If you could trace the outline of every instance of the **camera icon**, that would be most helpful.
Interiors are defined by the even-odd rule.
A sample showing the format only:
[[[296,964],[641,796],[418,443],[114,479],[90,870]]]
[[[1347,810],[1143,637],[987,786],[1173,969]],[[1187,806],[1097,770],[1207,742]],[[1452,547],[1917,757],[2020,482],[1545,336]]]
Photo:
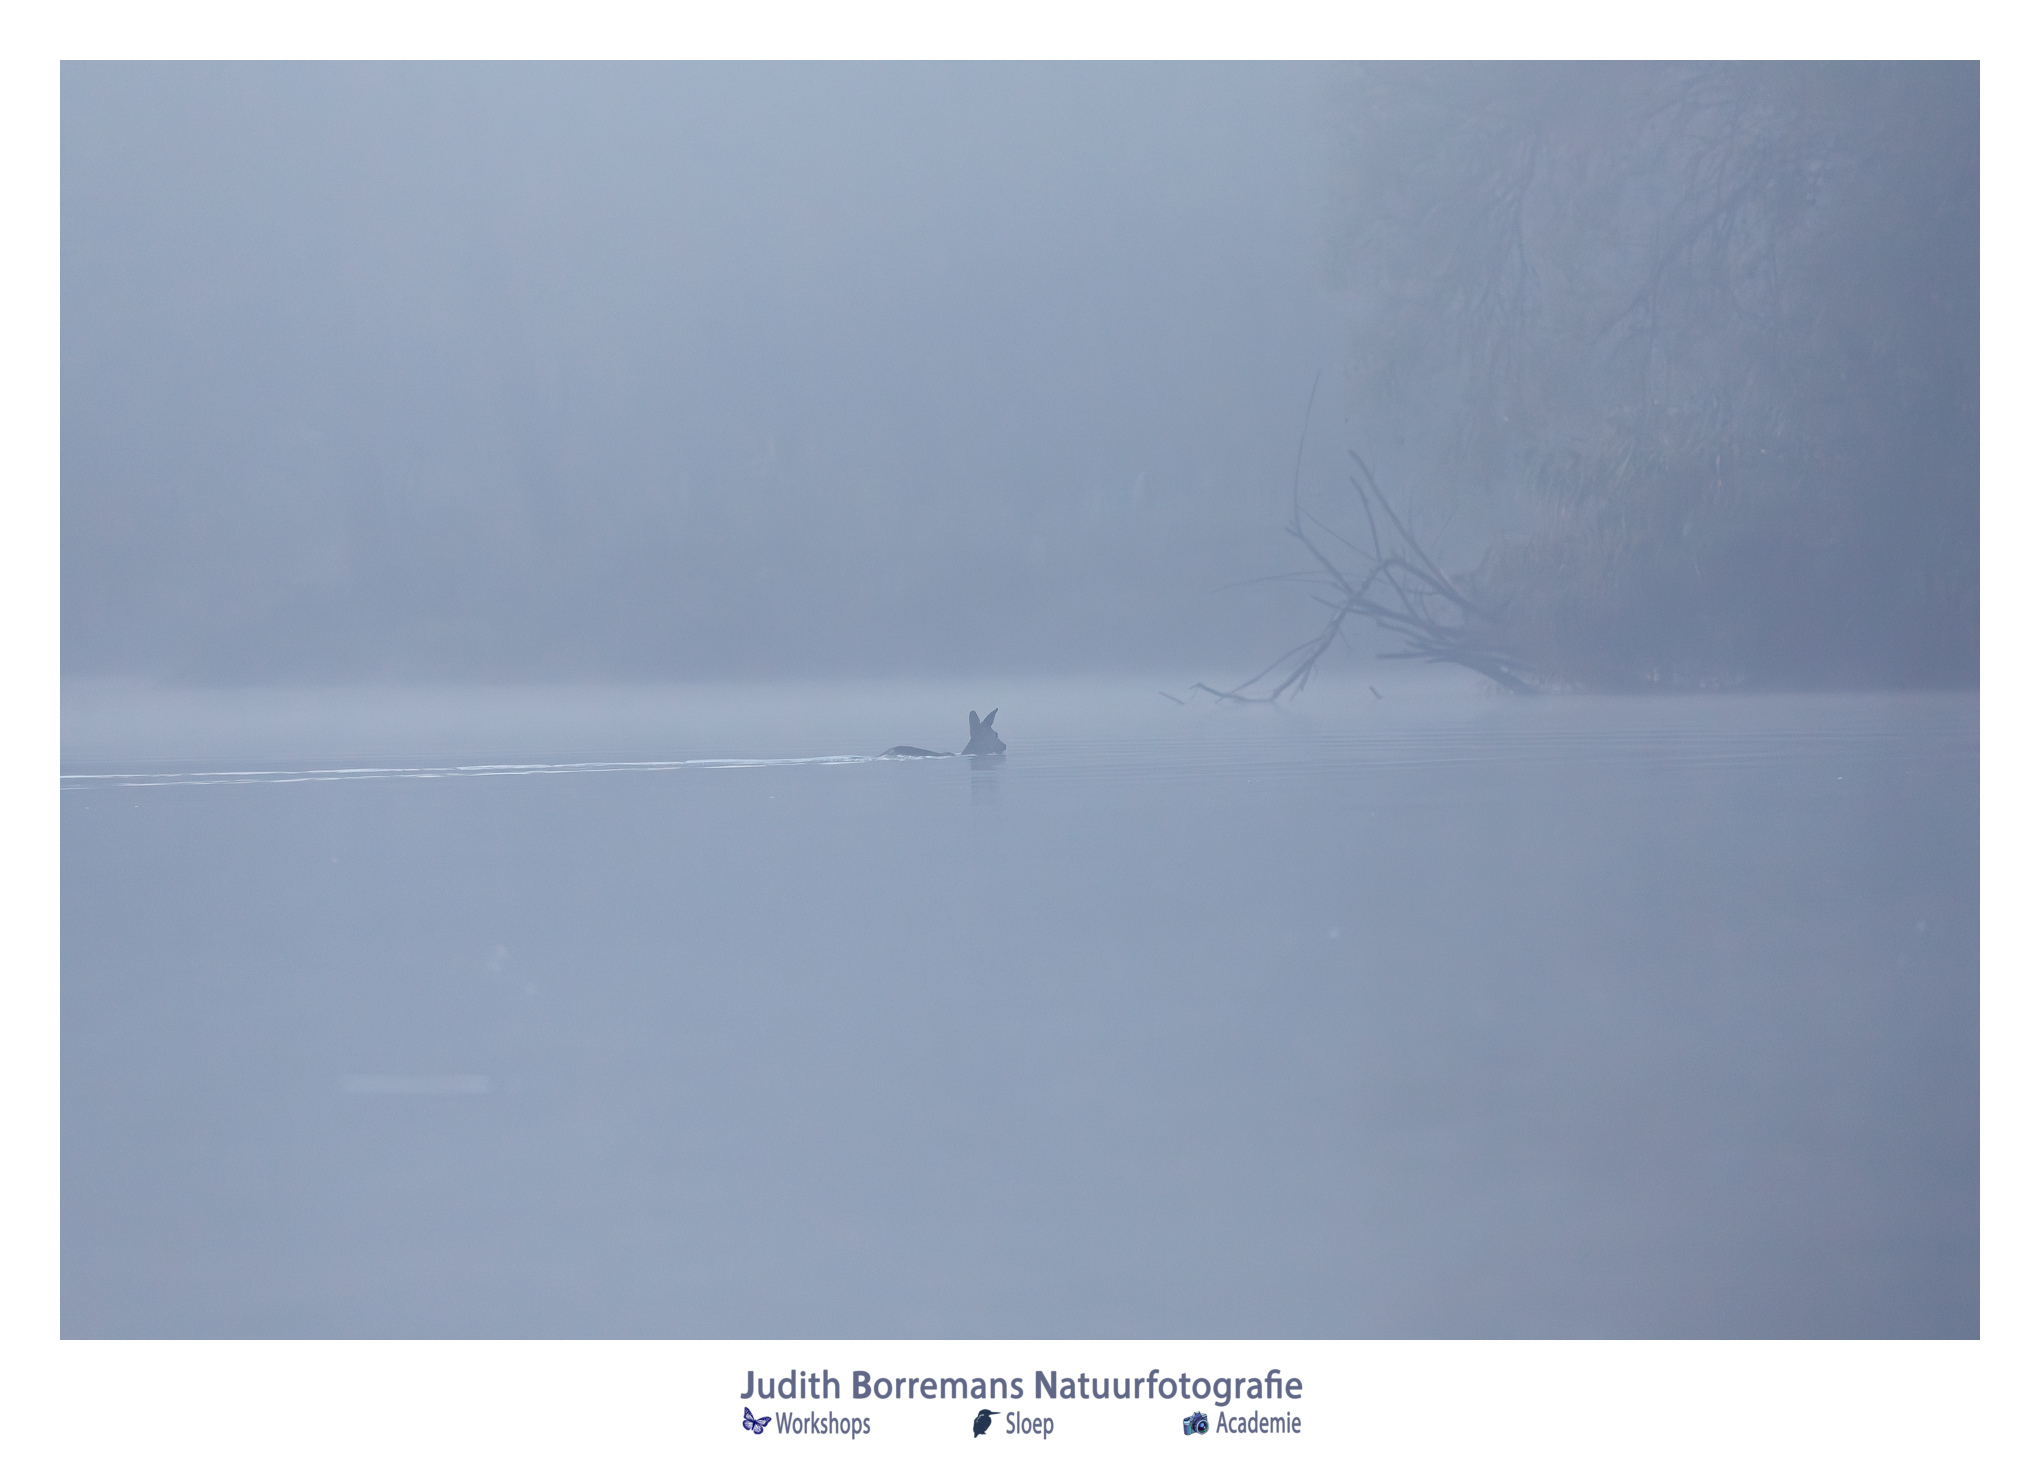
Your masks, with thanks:
[[[1203,1434],[1208,1432],[1209,1425],[1207,1415],[1201,1411],[1185,1417],[1183,1421],[1183,1427],[1185,1435]]]

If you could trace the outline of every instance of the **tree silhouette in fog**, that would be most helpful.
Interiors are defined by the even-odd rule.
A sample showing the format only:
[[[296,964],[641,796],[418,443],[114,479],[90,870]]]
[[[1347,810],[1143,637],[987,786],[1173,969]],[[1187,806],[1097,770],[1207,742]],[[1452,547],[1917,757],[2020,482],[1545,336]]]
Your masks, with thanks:
[[[1290,688],[1354,616],[1373,619],[1405,638],[1401,651],[1549,687],[1973,683],[1977,670],[1978,414],[1978,102],[1973,64],[1365,66],[1346,97],[1349,229],[1340,260],[1363,311],[1352,386],[1362,444],[1417,439],[1389,490],[1409,508],[1469,508],[1501,528],[1472,567],[1420,592],[1438,604],[1413,628],[1393,577],[1428,558],[1399,525],[1383,550],[1382,497],[1360,464],[1340,497],[1300,505],[1292,530],[1306,541],[1332,620],[1273,673]]]

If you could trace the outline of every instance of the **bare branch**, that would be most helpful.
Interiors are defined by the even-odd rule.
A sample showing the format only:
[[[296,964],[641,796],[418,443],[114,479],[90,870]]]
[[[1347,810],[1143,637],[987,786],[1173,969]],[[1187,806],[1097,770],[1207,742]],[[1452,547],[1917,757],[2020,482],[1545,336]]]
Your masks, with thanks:
[[[1381,656],[1458,664],[1518,693],[1534,692],[1533,672],[1482,628],[1496,619],[1439,567],[1383,494],[1368,465],[1356,452],[1348,451],[1365,480],[1349,477],[1369,523],[1370,555],[1302,506],[1300,494],[1301,443],[1288,533],[1304,547],[1316,568],[1261,580],[1291,580],[1326,589],[1310,595],[1329,615],[1315,636],[1296,645],[1251,678],[1226,691],[1201,683],[1191,686],[1227,703],[1269,703],[1307,687],[1321,657],[1346,639],[1345,624],[1349,618],[1362,618],[1401,639],[1403,647]],[[1319,543],[1320,535],[1354,560],[1344,566]],[[1386,545],[1374,509],[1377,502],[1393,537]]]

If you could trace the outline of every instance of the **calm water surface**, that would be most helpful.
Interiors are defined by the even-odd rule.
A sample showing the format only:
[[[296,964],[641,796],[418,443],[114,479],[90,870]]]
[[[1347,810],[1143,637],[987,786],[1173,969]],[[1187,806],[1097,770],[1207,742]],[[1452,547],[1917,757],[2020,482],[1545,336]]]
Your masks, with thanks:
[[[1375,675],[1278,710],[1175,706],[1148,684],[182,693],[96,685],[66,690],[63,851],[63,1317],[67,1336],[1972,1336],[1978,1331],[1978,738],[1974,695],[1521,700]],[[1004,761],[851,761],[898,743],[957,749],[968,709],[999,705]]]

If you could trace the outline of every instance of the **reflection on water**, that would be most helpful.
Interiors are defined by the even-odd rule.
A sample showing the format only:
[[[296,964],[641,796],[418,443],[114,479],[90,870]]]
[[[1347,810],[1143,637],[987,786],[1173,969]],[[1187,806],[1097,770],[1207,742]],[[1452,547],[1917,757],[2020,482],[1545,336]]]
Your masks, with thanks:
[[[1369,673],[1386,698],[1333,686],[1283,710],[1178,706],[1141,684],[195,693],[83,687],[66,693],[64,824],[64,1306],[66,1334],[740,1336],[1973,1335],[1977,1329],[1977,734],[1974,696],[1514,700]],[[871,760],[898,743],[954,749],[965,709],[999,706],[1005,758]]]
[[[972,802],[974,806],[986,806],[996,802],[998,794],[998,773],[1006,758],[1001,755],[981,755],[969,757],[972,772],[971,781]]]

